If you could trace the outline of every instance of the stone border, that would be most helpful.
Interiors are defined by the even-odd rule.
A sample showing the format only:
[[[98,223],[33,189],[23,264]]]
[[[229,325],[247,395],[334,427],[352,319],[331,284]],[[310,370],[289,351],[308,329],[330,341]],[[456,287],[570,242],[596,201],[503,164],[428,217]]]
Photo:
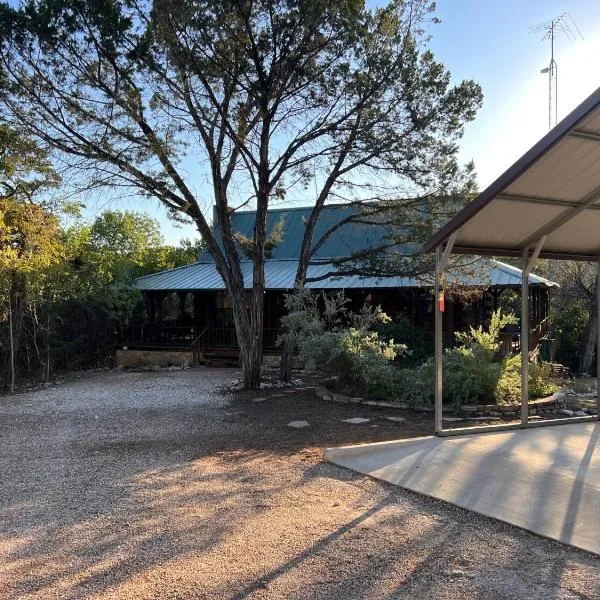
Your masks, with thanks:
[[[315,396],[321,400],[341,403],[374,406],[385,408],[408,409],[420,412],[434,412],[433,407],[412,407],[404,403],[395,403],[369,400],[359,397],[352,397],[348,395],[331,391],[318,385],[314,390]],[[520,415],[521,408],[520,404],[500,405],[493,404],[483,405],[460,405],[460,412],[468,417],[490,417],[494,418],[503,417],[511,418]],[[542,415],[565,409],[567,394],[563,391],[559,391],[551,397],[533,400],[528,403],[529,415]]]
[[[481,405],[460,405],[460,412],[471,415],[497,417],[513,417],[521,414],[521,403],[516,404],[502,405],[495,404]],[[551,397],[534,400],[528,402],[528,409],[529,415],[542,415],[548,413],[552,413],[565,408],[566,404],[566,397],[564,393],[558,392]]]
[[[354,404],[381,407],[382,408],[409,409],[421,412],[433,412],[434,409],[430,407],[410,407],[406,404],[402,403],[395,403],[380,401],[367,400],[361,397],[352,397],[348,395],[331,391],[323,387],[316,386],[314,390],[315,396],[320,399],[326,401],[348,404]]]

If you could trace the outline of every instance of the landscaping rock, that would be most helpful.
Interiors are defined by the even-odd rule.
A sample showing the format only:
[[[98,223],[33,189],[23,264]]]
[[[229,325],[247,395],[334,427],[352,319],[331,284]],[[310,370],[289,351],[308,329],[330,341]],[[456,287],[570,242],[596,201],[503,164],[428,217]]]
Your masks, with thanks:
[[[385,417],[387,420],[395,422],[405,422],[406,420],[406,419],[402,417],[392,416]]]
[[[574,411],[567,409],[564,409],[560,410],[561,413],[569,417],[573,416],[574,415]]]
[[[452,422],[463,421],[464,419],[460,417],[443,417],[442,420],[448,422]]]
[[[259,397],[252,399],[252,402],[259,403],[266,401],[266,397]]]
[[[347,423],[354,424],[361,424],[366,423],[370,421],[370,419],[358,417],[353,417],[355,418],[343,419],[342,421]]]
[[[288,422],[288,427],[295,428],[305,428],[310,426],[310,423],[306,421],[298,420],[300,421],[293,421],[289,423]]]

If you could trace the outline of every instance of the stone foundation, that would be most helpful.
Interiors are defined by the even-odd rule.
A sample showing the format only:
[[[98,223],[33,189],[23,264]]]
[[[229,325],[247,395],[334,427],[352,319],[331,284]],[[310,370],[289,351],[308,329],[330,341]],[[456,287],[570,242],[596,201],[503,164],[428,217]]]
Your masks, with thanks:
[[[159,350],[148,350],[126,349],[120,348],[116,350],[116,359],[117,367],[129,368],[138,367],[167,367],[172,366],[185,367],[193,365],[193,354],[191,350],[187,351]]]

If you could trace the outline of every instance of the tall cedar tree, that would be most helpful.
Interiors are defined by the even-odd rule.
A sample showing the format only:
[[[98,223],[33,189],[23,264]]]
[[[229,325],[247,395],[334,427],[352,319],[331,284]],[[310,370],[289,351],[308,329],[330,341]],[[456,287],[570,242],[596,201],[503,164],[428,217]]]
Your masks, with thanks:
[[[424,0],[395,0],[382,8],[368,10],[360,0],[95,0],[34,0],[15,8],[0,4],[0,70],[3,110],[9,118],[64,155],[63,160],[80,169],[98,185],[129,186],[145,195],[157,198],[173,213],[194,221],[231,296],[245,387],[259,387],[262,346],[266,217],[269,204],[314,179],[316,202],[306,227],[296,280],[301,287],[310,259],[315,223],[326,200],[354,190],[359,200],[376,197],[387,175],[388,185],[415,196],[441,189],[459,175],[455,146],[466,122],[473,119],[482,99],[480,87],[471,80],[452,86],[449,73],[427,48],[427,29],[434,19],[434,5]],[[248,307],[231,213],[242,205],[257,209],[253,240],[253,293]],[[203,212],[212,202],[223,243],[218,242]],[[195,169],[208,173],[209,186],[200,188],[189,172]]]

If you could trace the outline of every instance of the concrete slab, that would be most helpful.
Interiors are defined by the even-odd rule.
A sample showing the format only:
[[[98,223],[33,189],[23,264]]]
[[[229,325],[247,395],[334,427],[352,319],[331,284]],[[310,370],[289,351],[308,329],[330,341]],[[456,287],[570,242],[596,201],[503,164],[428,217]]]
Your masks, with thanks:
[[[600,555],[600,423],[584,423],[543,428],[474,434],[447,438],[429,437],[327,449],[324,456],[327,461],[391,483],[515,525],[539,534],[595,553]]]

